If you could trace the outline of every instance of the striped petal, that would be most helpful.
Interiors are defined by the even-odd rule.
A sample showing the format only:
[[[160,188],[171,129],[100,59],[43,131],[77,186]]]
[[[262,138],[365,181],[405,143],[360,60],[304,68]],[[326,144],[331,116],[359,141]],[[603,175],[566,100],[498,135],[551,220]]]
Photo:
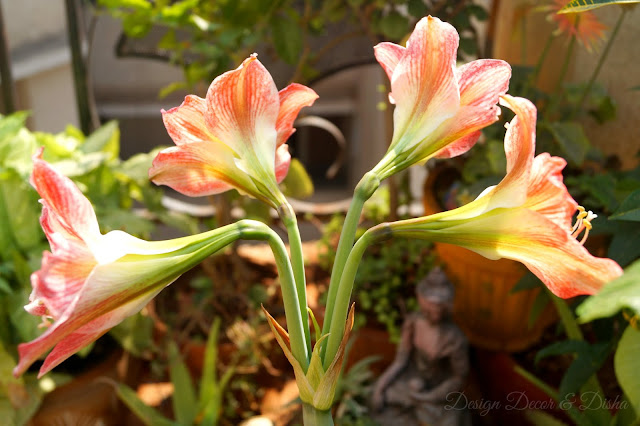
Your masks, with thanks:
[[[394,113],[394,135],[391,148],[406,150],[426,138],[444,121],[454,116],[460,105],[460,95],[455,71],[456,55],[459,37],[456,30],[450,25],[430,16],[419,21],[409,39],[404,54],[395,67],[391,80],[391,97],[395,100],[396,106]]]
[[[402,46],[389,42],[384,42],[374,46],[374,52],[376,59],[384,69],[390,81],[392,80],[394,70],[405,53],[406,49]]]
[[[44,252],[41,269],[32,274],[31,281],[33,290],[29,301],[44,305],[48,309],[48,314],[55,319],[59,318],[78,295],[84,284],[97,262],[87,247],[70,240],[64,244],[64,249],[59,250],[54,254]]]
[[[235,159],[232,152],[225,146],[221,144],[214,144],[207,142],[196,142],[176,147],[168,148],[160,152],[153,161],[152,166],[149,171],[149,178],[158,185],[166,185],[185,195],[192,196],[202,196],[221,193],[233,188],[237,188],[258,198],[262,198],[246,175],[235,166]]]
[[[257,167],[273,175],[277,134],[275,128],[280,106],[278,92],[271,76],[255,56],[250,56],[238,69],[221,74],[211,84],[206,95],[207,113],[204,118],[211,133],[230,148],[243,166],[243,171],[260,178],[260,172],[254,173]]]
[[[198,96],[192,95],[188,95],[180,106],[173,108],[168,111],[162,110],[162,115],[163,121],[168,133],[176,145],[180,146],[186,143],[209,141],[215,141],[215,138],[208,129],[205,122],[206,108],[206,101]]]
[[[553,157],[546,153],[542,153],[534,158],[531,174],[528,187],[527,199],[523,206],[528,209],[536,211],[559,226],[565,229],[571,229],[572,218],[577,208],[577,203],[572,198],[563,182],[562,171],[567,164],[565,160],[559,157]]]
[[[596,293],[605,284],[622,274],[622,269],[617,263],[610,259],[594,257],[570,235],[566,228],[560,227],[539,213],[525,208],[501,209],[473,219],[463,224],[449,228],[436,238],[440,241],[453,243],[469,249],[491,259],[507,258],[521,262],[526,266],[556,295],[563,298]],[[443,236],[446,232],[450,237]]]
[[[475,143],[480,135],[479,130],[497,121],[500,114],[500,108],[496,105],[500,97],[507,92],[511,75],[511,69],[507,62],[499,60],[485,60],[477,60],[459,67],[457,71],[460,88],[460,109],[456,115],[446,123],[442,125],[442,129],[438,133],[442,134],[441,141],[446,147],[437,153],[440,158],[450,158],[462,154],[470,149]]]
[[[514,111],[516,115],[508,125],[504,143],[507,160],[507,174],[498,185],[488,188],[474,201],[455,210],[455,214],[445,214],[446,218],[464,219],[478,216],[493,209],[500,208],[518,207],[526,202],[535,146],[536,107],[528,100],[523,98],[517,98],[506,95],[501,98],[501,103]]]
[[[33,156],[33,171],[31,177],[31,183],[42,198],[41,202],[46,206],[48,218],[44,221],[49,225],[44,232],[63,232],[78,239],[88,242],[99,236],[100,232],[96,216],[93,208],[88,200],[71,180],[55,170],[52,166],[42,159],[42,148]]]
[[[279,92],[279,99],[280,105],[276,123],[277,139],[277,147],[282,146],[286,141],[295,131],[293,124],[297,117],[300,111],[304,107],[311,106],[318,97],[315,91],[303,85],[294,83]]]

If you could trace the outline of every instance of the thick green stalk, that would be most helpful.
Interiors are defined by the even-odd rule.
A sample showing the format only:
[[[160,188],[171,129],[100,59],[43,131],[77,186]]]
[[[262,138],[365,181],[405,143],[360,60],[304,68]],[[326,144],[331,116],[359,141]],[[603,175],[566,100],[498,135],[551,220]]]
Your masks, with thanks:
[[[322,411],[317,409],[311,405],[303,402],[303,426],[333,426],[334,424],[331,414],[330,410]]]
[[[302,321],[303,329],[305,337],[305,343],[307,347],[307,352],[310,357],[311,351],[311,342],[309,320],[307,313],[307,304],[306,283],[304,265],[304,259],[300,234],[295,213],[289,203],[286,203],[281,205],[278,211],[280,217],[287,229],[293,270],[300,308],[300,312],[304,314]]]
[[[241,231],[241,238],[245,239],[260,240],[266,240],[269,244],[273,252],[280,280],[288,332],[290,341],[291,351],[302,367],[305,373],[309,365],[309,355],[307,348],[302,317],[295,280],[291,265],[285,245],[277,234],[270,228],[266,225],[260,222],[249,220],[244,220],[237,223],[242,224]]]
[[[590,92],[610,50],[618,34],[620,28],[625,16],[629,9],[627,8],[623,8],[619,18],[618,19],[615,27],[607,43],[607,44],[600,57],[597,65],[577,105],[577,108],[573,111],[572,117],[577,111],[581,110],[584,103]]]
[[[364,204],[372,195],[381,183],[376,174],[370,172],[365,174],[356,187],[354,193],[354,197],[347,213],[340,237],[331,275],[326,305],[325,316],[322,332],[323,335],[329,332],[331,325],[337,295],[341,277],[354,242],[358,223]]]
[[[339,277],[339,284],[336,293],[336,297],[333,303],[332,317],[330,318],[330,323],[329,334],[325,348],[325,356],[323,360],[323,364],[325,371],[333,361],[343,337],[349,306],[352,291],[356,275],[360,261],[367,247],[371,244],[382,239],[387,231],[387,224],[383,223],[366,231],[356,243],[350,253],[343,269]],[[329,319],[325,318],[325,324]]]

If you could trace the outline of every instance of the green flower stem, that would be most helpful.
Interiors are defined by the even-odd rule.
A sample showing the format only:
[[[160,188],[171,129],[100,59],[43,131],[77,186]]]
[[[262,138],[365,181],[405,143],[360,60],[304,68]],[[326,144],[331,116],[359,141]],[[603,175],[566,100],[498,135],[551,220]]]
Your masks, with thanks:
[[[372,195],[379,186],[380,181],[376,174],[369,172],[363,176],[363,177],[356,187],[354,193],[353,199],[346,216],[338,245],[331,276],[326,304],[325,317],[322,331],[322,335],[328,333],[332,325],[333,315],[338,289],[343,271],[355,239],[357,227],[364,204]],[[322,355],[327,352],[325,348]],[[340,326],[344,326],[343,322]]]
[[[561,68],[554,92],[555,95],[552,99],[548,108],[549,112],[555,112],[559,105],[561,98],[562,97],[558,95],[560,92],[568,70],[569,64],[571,61],[576,41],[576,37],[575,35],[571,37],[564,61]]]
[[[311,405],[303,402],[303,422],[304,426],[333,426],[334,424],[331,414],[330,410],[322,411],[317,409]]]
[[[578,111],[582,109],[584,103],[590,92],[601,69],[617,36],[622,23],[629,9],[627,8],[622,8],[622,11],[616,23],[616,25],[607,43],[607,44],[600,57],[597,65],[577,105],[577,109],[573,112],[572,117]]]
[[[309,354],[307,348],[302,318],[294,276],[285,245],[280,238],[273,230],[263,223],[251,220],[242,220],[238,222],[241,232],[241,238],[246,239],[267,241],[272,249],[276,263],[282,292],[286,319],[292,353],[303,369],[306,372],[309,365]]]
[[[528,95],[531,86],[536,86],[543,65],[550,50],[551,45],[557,36],[553,34],[550,34],[540,55],[532,73],[527,81],[523,90],[522,96],[526,98]]]
[[[388,224],[382,223],[370,229],[360,237],[349,254],[344,268],[339,275],[340,279],[330,321],[329,335],[327,339],[325,356],[323,360],[323,366],[326,371],[335,357],[344,334],[344,329],[346,322],[351,295],[356,275],[360,261],[367,247],[376,242],[383,240],[389,236],[389,231]],[[326,324],[330,318],[325,318]]]
[[[305,342],[309,356],[311,353],[311,342],[309,320],[307,313],[307,304],[306,283],[304,267],[304,258],[302,248],[302,244],[296,217],[294,210],[289,203],[284,203],[278,209],[278,213],[286,228],[287,229],[293,270],[298,298],[298,302],[300,306],[300,312],[304,314],[302,324],[305,337]]]

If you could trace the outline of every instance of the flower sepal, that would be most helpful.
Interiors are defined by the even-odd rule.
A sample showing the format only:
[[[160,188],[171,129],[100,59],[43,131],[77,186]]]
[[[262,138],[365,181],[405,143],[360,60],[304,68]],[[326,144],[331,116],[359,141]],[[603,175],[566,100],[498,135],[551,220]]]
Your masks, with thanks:
[[[316,341],[307,370],[305,371],[301,364],[293,355],[290,348],[289,336],[286,330],[262,307],[272,331],[277,341],[293,368],[301,399],[303,403],[311,406],[320,411],[325,411],[331,408],[342,367],[346,347],[354,322],[354,305],[352,305],[348,316],[344,334],[335,357],[325,372],[322,359],[320,354],[322,346],[329,334],[326,334]]]

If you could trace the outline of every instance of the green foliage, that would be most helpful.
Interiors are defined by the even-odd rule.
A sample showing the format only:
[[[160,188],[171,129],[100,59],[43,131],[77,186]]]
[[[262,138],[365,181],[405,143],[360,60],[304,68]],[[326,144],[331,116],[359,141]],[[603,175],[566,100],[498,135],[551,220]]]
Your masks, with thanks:
[[[304,81],[316,77],[319,72],[316,67],[324,56],[334,53],[334,48],[339,45],[337,37],[331,37],[331,27],[337,25],[353,28],[345,37],[367,36],[388,39],[398,42],[407,35],[416,21],[429,13],[434,7],[432,3],[419,0],[400,0],[390,4],[378,0],[312,1],[304,2],[304,7],[294,0],[260,1],[245,0],[216,2],[205,0],[150,1],[146,0],[99,0],[98,5],[116,18],[121,20],[124,33],[130,38],[141,38],[147,36],[153,27],[165,32],[156,46],[157,53],[183,69],[185,81],[172,83],[162,90],[161,97],[176,89],[193,88],[199,83],[207,84],[218,75],[231,68],[264,45],[272,47],[278,58],[295,69],[294,81]],[[462,36],[461,47],[465,53],[477,54],[478,41],[470,17],[482,21],[488,18],[487,10],[466,0],[456,0],[438,6],[438,15],[441,19],[454,22]]]
[[[564,374],[561,381],[558,396],[561,401],[565,400],[578,392],[589,379],[593,375],[599,370],[609,354],[611,350],[611,346],[606,343],[602,343],[590,344],[583,340],[566,340],[554,343],[539,351],[536,355],[536,362],[545,357],[564,354],[574,354],[575,357],[571,364]]]
[[[228,384],[236,369],[229,366],[219,380],[217,375],[218,353],[218,340],[220,325],[220,319],[216,318],[210,329],[205,351],[202,377],[200,381],[199,390],[195,387],[188,369],[181,357],[177,347],[174,342],[170,342],[168,348],[170,377],[174,388],[172,402],[176,422],[166,418],[157,411],[140,400],[134,390],[121,383],[115,384],[118,396],[145,425],[192,425],[215,426],[218,422],[223,407],[222,402]]]
[[[151,186],[146,176],[153,154],[141,154],[124,162],[119,159],[119,130],[116,122],[108,123],[86,138],[77,128],[69,126],[59,134],[31,132],[24,127],[28,113],[19,112],[5,117],[0,116],[0,248],[0,320],[4,325],[0,330],[0,345],[10,357],[13,367],[17,358],[17,344],[35,339],[43,331],[37,327],[42,318],[31,315],[24,310],[31,292],[30,274],[40,267],[42,252],[48,249],[48,244],[39,224],[38,194],[28,183],[32,168],[32,156],[40,146],[44,147],[44,158],[76,182],[90,200],[99,201],[95,208],[103,232],[120,229],[135,235],[148,238],[155,227],[148,214],[146,218],[132,212],[136,204],[146,207],[151,215],[166,223],[168,218],[193,230],[189,219],[180,220],[165,210],[160,204],[161,190]],[[129,319],[112,332],[126,349],[140,355],[151,348],[151,327],[148,319],[138,315]],[[9,364],[4,356],[2,369]],[[41,394],[34,391],[33,396],[40,398]],[[141,2],[131,2],[132,7]]]
[[[638,354],[640,350],[640,332],[636,327],[628,326],[624,332],[620,340],[617,351],[614,358],[614,364],[616,375],[624,393],[628,399],[636,414],[636,419],[640,418],[640,358]]]
[[[588,297],[577,309],[578,318],[582,322],[588,322],[596,319],[614,315],[620,311],[628,309],[632,316],[640,316],[640,261],[637,261],[630,266],[626,268],[624,275],[609,283],[599,292],[595,295]]]
[[[313,182],[307,171],[299,160],[295,158],[292,158],[288,173],[281,184],[281,188],[284,194],[292,198],[302,199],[310,197],[314,192],[314,187]]]
[[[582,12],[608,5],[622,5],[629,4],[629,5],[638,3],[640,0],[572,0],[565,5],[558,13],[575,13]]]
[[[375,423],[369,419],[367,415],[369,411],[368,405],[372,387],[376,377],[370,369],[371,364],[379,360],[379,356],[370,356],[359,361],[352,366],[341,378],[338,384],[335,395],[335,419],[338,424],[347,426],[366,425],[375,425]]]

